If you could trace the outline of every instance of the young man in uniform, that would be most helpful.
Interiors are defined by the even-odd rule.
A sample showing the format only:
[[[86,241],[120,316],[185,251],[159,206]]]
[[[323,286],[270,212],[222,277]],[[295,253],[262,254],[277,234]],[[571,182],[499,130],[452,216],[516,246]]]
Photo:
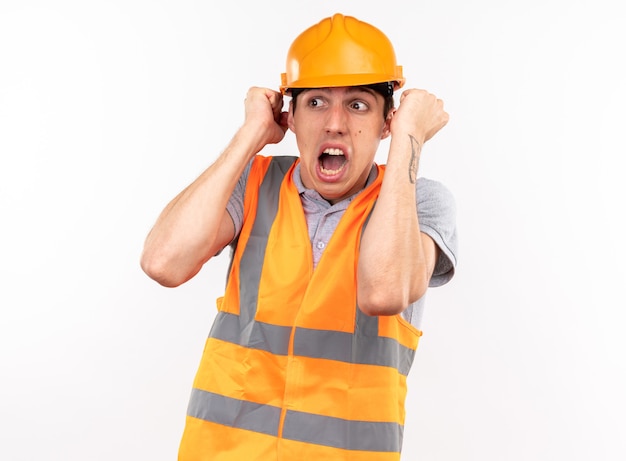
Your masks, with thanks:
[[[402,445],[406,380],[420,336],[419,324],[426,289],[450,281],[456,262],[456,237],[453,199],[440,183],[417,177],[422,147],[449,121],[441,100],[421,89],[403,90],[396,110],[393,94],[405,81],[388,38],[372,25],[337,14],[310,27],[297,37],[289,50],[280,92],[252,87],[245,98],[245,122],[216,161],[166,206],[147,238],[141,263],[145,272],[163,286],[178,286],[193,277],[209,259],[230,244],[234,252],[224,298],[218,299],[218,313],[208,339],[193,387],[179,456],[181,460],[399,460]],[[267,144],[280,142],[288,128],[296,135],[299,157],[266,157],[258,154]],[[380,141],[391,136],[386,166],[373,163]],[[282,112],[284,94],[292,97],[288,112]]]

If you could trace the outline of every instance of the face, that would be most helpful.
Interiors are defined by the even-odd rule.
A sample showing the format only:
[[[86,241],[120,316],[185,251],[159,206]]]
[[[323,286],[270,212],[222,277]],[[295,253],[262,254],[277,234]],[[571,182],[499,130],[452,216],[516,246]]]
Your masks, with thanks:
[[[289,127],[295,134],[300,156],[302,182],[307,188],[314,189],[330,202],[335,203],[354,194],[363,188],[371,169],[380,141],[389,135],[389,122],[383,118],[384,97],[374,91],[360,87],[338,87],[306,90],[298,96],[296,113],[289,109]]]

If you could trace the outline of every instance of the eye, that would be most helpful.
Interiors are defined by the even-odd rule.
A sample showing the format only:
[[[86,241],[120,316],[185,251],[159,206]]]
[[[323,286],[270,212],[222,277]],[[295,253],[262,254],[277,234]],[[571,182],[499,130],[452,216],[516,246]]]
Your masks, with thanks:
[[[315,108],[316,107],[320,107],[323,105],[323,101],[321,98],[317,97],[313,97],[309,99],[307,103],[309,107]]]
[[[365,111],[369,109],[369,107],[365,102],[360,100],[355,100],[357,101],[353,101],[350,105],[351,108],[357,111]]]

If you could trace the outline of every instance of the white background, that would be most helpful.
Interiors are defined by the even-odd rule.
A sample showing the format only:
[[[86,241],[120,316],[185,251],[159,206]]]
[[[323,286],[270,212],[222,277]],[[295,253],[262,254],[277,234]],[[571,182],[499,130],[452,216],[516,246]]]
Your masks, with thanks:
[[[411,375],[403,460],[626,460],[625,273],[623,143],[626,74],[623,68],[626,18],[617,0],[437,1],[354,2],[340,1],[55,1],[1,0],[0,13],[0,460],[174,460],[192,381],[224,281],[227,254],[210,262],[193,281],[173,290],[161,287],[141,273],[138,262],[144,238],[163,206],[215,159],[242,121],[244,92],[253,85],[277,88],[289,44],[303,29],[338,11],[375,24],[391,38],[410,87],[426,88],[445,100],[450,124],[425,146],[420,174],[444,182],[457,198],[461,252],[457,275],[449,285],[429,291],[424,333]],[[292,134],[265,153],[292,154],[296,150]]]

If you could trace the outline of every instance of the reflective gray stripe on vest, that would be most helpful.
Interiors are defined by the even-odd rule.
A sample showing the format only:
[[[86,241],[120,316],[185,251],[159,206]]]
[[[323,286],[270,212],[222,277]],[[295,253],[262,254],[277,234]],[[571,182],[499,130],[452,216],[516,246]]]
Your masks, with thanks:
[[[281,412],[280,408],[227,397],[194,388],[191,394],[187,414],[192,417],[215,423],[237,428],[249,430],[274,436],[278,436],[278,430]]]
[[[293,354],[297,356],[334,360],[349,363],[392,367],[407,376],[416,351],[404,346],[394,339],[365,334],[367,328],[360,328],[359,319],[357,315],[357,333],[353,334],[344,332],[297,327],[295,331]],[[243,325],[239,315],[221,312],[216,316],[210,337],[242,346],[269,352],[276,355],[288,355],[291,327],[279,326],[256,321]],[[377,321],[377,317],[369,317],[368,321]]]
[[[337,331],[309,329],[300,327],[296,329],[294,340],[294,355],[316,358],[322,358],[356,364],[376,365],[392,367],[405,376],[409,373],[415,354],[414,350],[403,345],[393,338],[378,336],[378,326],[379,318],[375,316],[367,316],[357,308],[355,334]]]
[[[380,422],[355,421],[288,410],[285,417],[283,432],[283,438],[342,449],[381,452],[400,452],[403,438],[403,427],[396,423]]]
[[[266,351],[276,355],[287,355],[292,328],[265,323],[257,321],[252,321],[245,324],[241,321],[241,317],[235,314],[219,312],[216,317],[210,333],[210,337],[243,346]]]
[[[294,355],[315,358],[322,358],[356,364],[374,365],[392,367],[405,376],[408,375],[414,357],[415,351],[402,345],[396,340],[392,338],[373,336],[368,336],[335,331],[297,328],[294,339]]]
[[[285,417],[282,437],[286,439],[343,449],[382,452],[400,452],[403,435],[403,427],[396,423],[380,422],[355,421],[288,410]],[[232,398],[193,388],[187,414],[192,417],[219,424],[266,434],[277,437],[280,420],[281,409],[275,406],[259,404]]]
[[[255,315],[264,257],[270,230],[277,213],[280,190],[283,179],[290,167],[295,162],[296,157],[278,156],[272,158],[258,192],[258,200],[256,216],[248,241],[240,262],[240,267],[246,270],[240,270],[240,308],[241,324],[246,325],[253,320]]]

